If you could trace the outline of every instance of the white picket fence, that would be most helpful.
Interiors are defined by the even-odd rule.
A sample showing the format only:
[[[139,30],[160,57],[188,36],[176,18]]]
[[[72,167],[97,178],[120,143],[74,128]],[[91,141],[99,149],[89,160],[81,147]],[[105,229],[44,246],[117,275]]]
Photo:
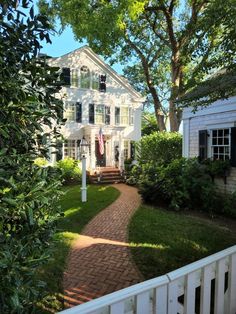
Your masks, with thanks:
[[[158,314],[208,314],[212,313],[217,314],[236,314],[236,245],[193,263],[162,276],[144,282],[121,290],[72,308],[61,312],[61,314]]]

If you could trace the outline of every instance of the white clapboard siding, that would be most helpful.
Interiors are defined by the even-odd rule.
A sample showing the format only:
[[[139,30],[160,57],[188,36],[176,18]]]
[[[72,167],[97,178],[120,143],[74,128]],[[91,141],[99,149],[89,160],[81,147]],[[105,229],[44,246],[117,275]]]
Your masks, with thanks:
[[[67,310],[60,312],[62,314],[155,314],[196,314],[195,306],[196,300],[196,288],[200,287],[201,293],[198,301],[200,308],[200,314],[210,314],[211,308],[211,291],[212,280],[215,279],[214,303],[214,314],[236,314],[236,245],[227,249],[176,270],[167,274],[124,289]],[[227,272],[228,274],[228,286],[225,288],[225,278]]]

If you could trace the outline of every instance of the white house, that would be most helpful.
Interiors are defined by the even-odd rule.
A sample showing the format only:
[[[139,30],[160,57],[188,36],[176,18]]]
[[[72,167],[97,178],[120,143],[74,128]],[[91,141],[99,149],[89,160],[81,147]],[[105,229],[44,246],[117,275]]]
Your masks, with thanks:
[[[64,85],[57,96],[63,99],[64,105],[64,116],[67,120],[66,124],[62,128],[62,134],[66,140],[62,148],[62,158],[71,157],[75,159],[79,159],[79,146],[80,140],[84,137],[89,144],[89,151],[87,155],[87,167],[90,171],[94,171],[98,166],[106,167],[110,166],[114,167],[116,163],[121,170],[124,165],[124,160],[132,157],[133,151],[133,142],[139,140],[141,136],[141,115],[144,99],[128,82],[127,80],[118,74],[87,46],[85,46],[62,56],[49,59],[50,66],[57,66],[61,68]],[[101,154],[99,147],[99,133],[100,129],[102,133],[104,141],[104,154]],[[115,154],[119,150],[119,157],[118,164],[115,160]],[[56,161],[55,154],[52,154],[52,162]]]
[[[183,110],[183,157],[200,157],[200,159],[212,158],[213,159],[230,160],[233,167],[225,185],[222,179],[219,183],[224,190],[232,191],[236,191],[236,114],[236,96],[226,99],[217,101],[206,107],[200,108],[194,113],[191,106]]]

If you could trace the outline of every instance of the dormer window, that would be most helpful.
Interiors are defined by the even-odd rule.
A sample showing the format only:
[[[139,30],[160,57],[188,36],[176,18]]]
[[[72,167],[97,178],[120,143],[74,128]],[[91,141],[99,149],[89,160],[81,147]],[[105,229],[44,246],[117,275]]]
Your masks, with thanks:
[[[90,87],[90,71],[88,67],[86,66],[82,66],[80,70],[80,87],[82,88],[89,89]]]

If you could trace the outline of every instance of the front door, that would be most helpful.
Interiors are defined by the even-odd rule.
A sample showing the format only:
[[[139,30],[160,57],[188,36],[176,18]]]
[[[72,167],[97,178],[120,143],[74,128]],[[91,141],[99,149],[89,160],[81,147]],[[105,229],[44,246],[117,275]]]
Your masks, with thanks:
[[[102,155],[100,154],[99,147],[99,142],[97,139],[95,142],[95,146],[96,162],[96,166],[105,167],[106,165],[106,143],[104,140],[104,154]]]

